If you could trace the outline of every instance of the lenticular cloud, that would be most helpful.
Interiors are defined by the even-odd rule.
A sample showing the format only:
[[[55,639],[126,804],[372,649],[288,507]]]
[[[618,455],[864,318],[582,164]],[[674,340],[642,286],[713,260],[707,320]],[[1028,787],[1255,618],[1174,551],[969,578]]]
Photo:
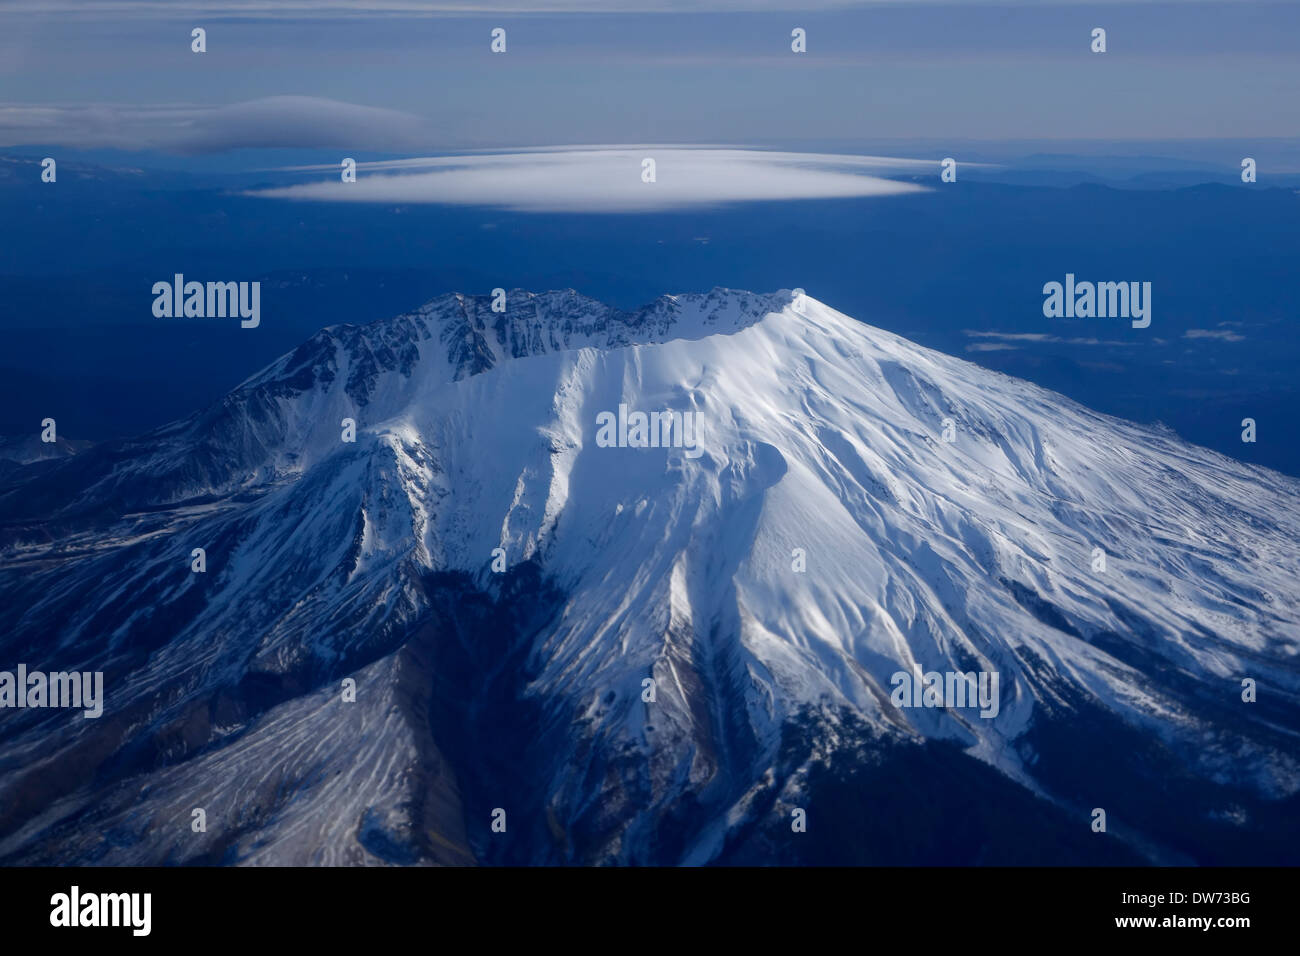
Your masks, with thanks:
[[[884,178],[871,173],[935,167],[934,161],[751,150],[646,146],[532,151],[430,158],[358,165],[356,182],[343,182],[335,167],[308,167],[307,171],[335,171],[329,180],[253,191],[250,196],[307,200],[483,205],[528,212],[631,212],[676,209],[748,201],[869,197],[924,191],[922,186]],[[645,160],[654,160],[654,181],[645,181]]]

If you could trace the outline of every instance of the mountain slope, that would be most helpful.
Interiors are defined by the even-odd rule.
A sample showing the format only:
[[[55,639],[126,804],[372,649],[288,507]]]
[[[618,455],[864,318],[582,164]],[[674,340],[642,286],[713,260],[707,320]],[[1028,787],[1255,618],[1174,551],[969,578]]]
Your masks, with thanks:
[[[129,442],[108,443],[0,486],[0,666],[105,671],[106,715],[96,722],[56,711],[7,711],[0,753],[0,859],[16,862],[1021,862],[1031,842],[1060,847],[1061,861],[1297,859],[1296,807],[1300,621],[1297,484],[864,325],[814,300],[717,290],[623,313],[572,293],[510,293],[502,314],[485,297],[449,296],[391,321],[325,330],[203,413]],[[998,713],[891,703],[897,672],[998,674]],[[601,447],[597,417],[620,409],[696,414],[698,447]],[[207,808],[208,832],[190,829],[191,808]],[[1113,821],[1105,835],[1089,828],[1097,806]],[[206,549],[207,572],[191,572],[191,549]],[[1241,679],[1257,680],[1259,700],[1242,702]],[[793,808],[807,810],[807,833],[790,829]],[[357,681],[356,703],[341,700],[343,679]],[[490,829],[496,808],[507,811],[506,833]],[[964,836],[943,820],[978,820]],[[925,838],[898,839],[899,821]]]

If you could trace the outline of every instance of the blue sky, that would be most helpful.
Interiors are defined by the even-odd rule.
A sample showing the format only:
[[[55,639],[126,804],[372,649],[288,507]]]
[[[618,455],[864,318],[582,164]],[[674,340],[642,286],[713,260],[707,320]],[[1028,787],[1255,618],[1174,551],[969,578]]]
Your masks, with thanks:
[[[420,154],[471,148],[637,143],[815,145],[986,140],[1244,140],[1296,136],[1300,126],[1300,5],[1244,2],[1033,4],[940,3],[809,5],[789,13],[768,2],[716,2],[708,12],[522,14],[517,3],[478,3],[489,15],[470,15],[399,3],[311,6],[257,3],[80,2],[0,2],[0,147],[41,144],[198,154],[250,147],[340,148],[359,154]],[[496,25],[508,29],[507,54],[489,53],[489,30]],[[189,32],[197,24],[208,30],[208,53],[191,54]],[[790,30],[797,25],[808,32],[808,54],[790,53]],[[1107,28],[1108,53],[1090,53],[1090,30]],[[560,6],[609,11],[611,3],[566,0]],[[661,0],[642,0],[636,7],[681,7]]]

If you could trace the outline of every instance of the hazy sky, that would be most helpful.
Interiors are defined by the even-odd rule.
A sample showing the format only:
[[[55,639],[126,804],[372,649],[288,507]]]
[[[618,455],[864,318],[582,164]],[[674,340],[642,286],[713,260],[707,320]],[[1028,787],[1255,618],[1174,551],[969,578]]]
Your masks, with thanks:
[[[39,144],[199,152],[258,146],[337,147],[360,154],[565,144],[683,143],[784,145],[898,139],[1239,139],[1300,136],[1300,5],[1242,2],[991,4],[987,3],[813,4],[791,13],[763,0],[724,0],[708,6],[733,12],[684,13],[674,0],[640,0],[632,6],[671,12],[519,14],[520,2],[473,3],[479,15],[413,14],[431,4],[334,4],[311,16],[300,3],[233,2],[214,4],[0,0],[0,146]],[[556,7],[608,10],[619,5],[593,0],[557,0]],[[1094,55],[1089,48],[1092,28],[1107,29],[1108,53]],[[190,52],[191,27],[206,27],[208,53]],[[507,53],[489,52],[491,28],[507,29]],[[790,30],[807,29],[807,54],[790,52]]]

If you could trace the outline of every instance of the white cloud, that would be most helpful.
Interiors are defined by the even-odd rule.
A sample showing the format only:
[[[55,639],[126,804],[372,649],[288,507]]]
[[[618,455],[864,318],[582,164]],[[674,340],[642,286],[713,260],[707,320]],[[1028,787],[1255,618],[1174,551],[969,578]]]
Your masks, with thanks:
[[[1066,337],[1043,333],[1005,333],[969,330],[964,330],[964,334],[969,337],[994,339],[1001,343],[1033,342],[1050,344],[1120,346],[1130,347],[1138,343],[1115,340],[1101,340],[1095,337]],[[992,351],[1018,347],[1010,344],[971,344],[966,347],[967,351]]]
[[[36,144],[131,150],[160,150],[183,153],[201,153],[242,148],[354,148],[361,143],[368,149],[397,152],[426,149],[437,137],[428,120],[403,112],[305,96],[275,96],[217,107],[189,106],[110,106],[102,105],[50,106],[0,105],[0,146]]]
[[[1185,331],[1183,337],[1189,339],[1209,339],[1220,340],[1230,342],[1237,342],[1244,341],[1245,337],[1232,331],[1224,330],[1214,330],[1193,329]]]
[[[733,149],[642,146],[529,150],[509,153],[478,154],[359,164],[356,183],[342,183],[338,167],[330,167],[328,180],[255,191],[248,195],[297,200],[480,205],[532,212],[560,211],[610,213],[665,210],[748,201],[866,197],[922,192],[925,187],[870,175],[867,171],[898,169],[938,170],[937,161]],[[655,159],[656,182],[642,182],[642,162],[646,157]]]

